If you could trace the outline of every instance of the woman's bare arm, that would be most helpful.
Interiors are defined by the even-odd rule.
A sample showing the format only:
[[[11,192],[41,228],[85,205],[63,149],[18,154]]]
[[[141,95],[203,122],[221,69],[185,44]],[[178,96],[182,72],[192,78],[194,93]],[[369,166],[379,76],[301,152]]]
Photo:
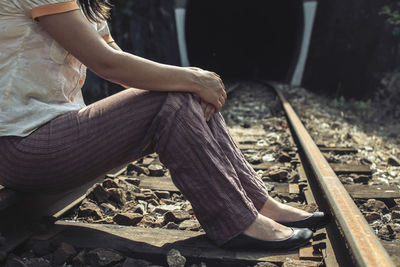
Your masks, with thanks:
[[[111,48],[99,35],[92,27],[87,20],[79,10],[40,17],[39,24],[63,47],[77,58],[90,69],[100,76],[110,81],[127,86],[156,91],[178,91],[191,92],[197,95],[204,101],[213,105],[219,111],[224,103],[226,98],[226,94],[221,79],[214,73],[206,71],[180,67],[158,63],[118,50]]]

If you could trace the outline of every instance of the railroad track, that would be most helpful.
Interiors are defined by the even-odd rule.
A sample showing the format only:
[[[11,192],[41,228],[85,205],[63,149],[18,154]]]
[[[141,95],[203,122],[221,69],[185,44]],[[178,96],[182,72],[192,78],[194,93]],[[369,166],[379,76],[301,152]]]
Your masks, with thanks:
[[[190,207],[174,185],[168,173],[155,154],[121,168],[72,192],[54,196],[22,196],[4,188],[0,188],[0,262],[12,251],[33,251],[31,257],[42,258],[51,265],[62,264],[59,254],[68,251],[65,244],[87,251],[73,253],[64,260],[79,265],[79,255],[107,253],[107,251],[95,251],[99,248],[113,249],[119,252],[110,256],[116,263],[123,261],[125,257],[143,259],[166,266],[166,254],[172,249],[177,249],[186,258],[188,263],[204,263],[208,266],[247,266],[266,261],[281,266],[321,266],[400,266],[399,254],[400,248],[391,242],[379,242],[352,199],[391,199],[400,198],[400,191],[392,188],[359,184],[343,186],[335,174],[346,174],[371,175],[370,167],[363,165],[343,165],[328,164],[321,153],[358,153],[355,148],[319,147],[314,144],[294,112],[281,93],[277,90],[281,103],[274,101],[267,106],[274,106],[276,115],[269,118],[257,118],[254,124],[246,121],[237,127],[230,127],[231,134],[246,157],[268,186],[271,196],[293,205],[313,211],[319,208],[332,216],[332,221],[327,228],[316,232],[310,245],[297,250],[284,252],[258,251],[229,251],[217,248],[207,240]],[[239,82],[227,87],[230,95],[243,89]],[[272,84],[263,82],[261,87],[269,93],[276,87]],[[280,104],[286,112],[287,120],[280,113]],[[129,190],[135,193],[126,195]],[[50,247],[58,248],[55,252]],[[264,111],[261,105],[260,114]],[[92,256],[91,261],[97,260]]]

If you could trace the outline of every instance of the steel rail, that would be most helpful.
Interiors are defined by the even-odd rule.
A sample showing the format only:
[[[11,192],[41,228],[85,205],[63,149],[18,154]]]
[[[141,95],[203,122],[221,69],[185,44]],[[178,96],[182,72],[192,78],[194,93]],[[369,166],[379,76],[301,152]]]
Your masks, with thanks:
[[[372,230],[346,190],[332,169],[307,131],[297,115],[280,90],[271,84],[266,82],[264,84],[274,89],[279,97],[286,114],[289,122],[299,141],[300,145],[310,164],[313,172],[336,221],[342,232],[352,257],[353,263],[357,266],[367,266],[371,267],[382,266],[395,266],[390,257]]]

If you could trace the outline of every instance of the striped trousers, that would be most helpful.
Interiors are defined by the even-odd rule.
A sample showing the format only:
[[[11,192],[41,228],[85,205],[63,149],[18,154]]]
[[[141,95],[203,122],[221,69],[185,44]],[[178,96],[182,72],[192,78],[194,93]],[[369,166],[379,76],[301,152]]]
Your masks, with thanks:
[[[149,153],[158,152],[161,161],[170,171],[173,181],[178,188],[191,203],[196,216],[209,237],[218,245],[222,245],[246,229],[255,220],[257,213],[268,199],[268,194],[262,182],[247,162],[229,135],[221,114],[214,114],[209,122],[205,121],[201,106],[190,93],[167,93],[146,91],[131,88],[90,105],[78,111],[69,112],[56,118],[42,126],[27,137],[0,137],[0,184],[24,192],[58,192],[74,188],[107,172],[112,169],[137,159]]]

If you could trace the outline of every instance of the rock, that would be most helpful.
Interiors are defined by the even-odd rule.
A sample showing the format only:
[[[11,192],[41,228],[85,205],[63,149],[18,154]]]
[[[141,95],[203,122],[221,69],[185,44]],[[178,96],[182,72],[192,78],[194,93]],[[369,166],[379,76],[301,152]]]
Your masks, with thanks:
[[[278,267],[278,265],[268,262],[260,262],[255,265],[253,266],[256,267]]]
[[[142,220],[138,223],[138,226],[151,227],[155,224],[156,220],[156,218],[155,217],[148,214],[147,214],[145,215],[144,215]]]
[[[273,162],[275,159],[273,155],[271,154],[264,154],[266,155],[262,156],[262,161],[265,162]]]
[[[103,211],[103,213],[109,216],[110,216],[114,215],[117,211],[117,208],[113,205],[110,203],[102,203],[100,206],[100,207]]]
[[[46,240],[42,241],[35,241],[33,245],[32,244],[32,249],[35,254],[35,255],[40,257],[51,253],[52,251],[52,246],[50,241]]]
[[[137,200],[145,200],[145,201],[150,199],[154,197],[153,196],[148,194],[141,193],[137,193],[136,192],[132,193],[133,198]]]
[[[163,166],[162,166],[158,164],[152,164],[148,166],[148,168],[150,172],[150,176],[155,176],[159,177],[164,175],[164,173]]]
[[[110,196],[109,199],[113,201],[122,206],[123,205],[125,204],[127,200],[126,201],[126,196],[123,190],[119,188],[109,188],[111,189],[107,189],[107,193],[108,192]]]
[[[388,158],[388,160],[387,164],[391,166],[400,166],[400,160],[393,156],[392,156]]]
[[[291,158],[289,154],[285,152],[281,152],[281,153],[278,158],[278,161],[283,163],[284,162],[290,162],[291,160]]]
[[[72,263],[74,267],[85,267],[86,265],[86,250],[82,250],[72,259]]]
[[[168,191],[164,191],[158,190],[159,191],[154,191],[155,195],[159,198],[161,199],[162,198],[166,198],[164,199],[170,198],[170,193]]]
[[[89,189],[87,193],[87,197],[92,200],[96,201],[100,203],[105,202],[107,201],[110,195],[101,185],[97,183],[93,187]]]
[[[360,158],[360,162],[362,165],[366,165],[370,166],[372,164],[372,160],[371,162],[370,160],[366,158],[362,158],[361,160]]]
[[[179,229],[179,225],[175,224],[177,223],[172,222],[168,222],[163,228],[168,229]]]
[[[386,213],[388,214],[384,214],[382,217],[383,224],[384,223],[389,223],[387,222],[391,221],[392,217],[390,213]]]
[[[113,221],[120,225],[133,226],[137,224],[143,219],[143,215],[138,213],[118,213],[120,214],[116,214],[113,218]]]
[[[366,203],[363,204],[363,208],[367,209],[369,211],[381,212],[385,213],[389,212],[389,210],[384,202],[379,200],[373,199],[368,199]]]
[[[140,188],[137,186],[131,183],[127,182],[127,180],[125,179],[118,179],[118,187],[124,190],[124,191],[133,192],[139,193],[140,192]]]
[[[117,183],[114,179],[108,178],[104,180],[102,184],[104,188],[118,188],[118,184]]]
[[[139,205],[132,201],[133,202],[128,202],[123,208],[123,212],[127,212],[129,211],[131,213],[138,213],[143,215],[144,213],[144,209],[143,205]]]
[[[304,260],[299,260],[289,259],[289,258],[283,263],[282,267],[317,267],[321,266],[321,263],[319,262]]]
[[[364,215],[367,221],[370,223],[376,220],[379,220],[381,217],[379,213],[377,212],[366,212]]]
[[[199,231],[201,229],[201,225],[200,224],[197,220],[193,219],[189,219],[191,220],[186,220],[180,223],[179,225],[179,229],[182,230]]]
[[[178,210],[180,209],[180,206],[172,205],[161,205],[157,207],[154,210],[154,212],[161,214],[163,214],[169,211]]]
[[[127,258],[122,265],[122,267],[150,267],[150,263],[144,260],[137,259]]]
[[[262,157],[258,155],[252,155],[248,157],[247,158],[248,162],[252,164],[256,164],[255,165],[259,164],[263,162]]]
[[[178,250],[172,249],[167,253],[167,262],[169,267],[184,267],[186,262],[186,258],[182,256]]]
[[[368,183],[371,178],[369,176],[363,175],[355,175],[353,178],[353,180],[355,183],[359,183],[368,184]]]
[[[164,223],[173,222],[177,223],[187,219],[190,219],[191,217],[191,216],[188,212],[180,210],[176,210],[172,211],[169,211],[164,214]]]
[[[27,267],[27,266],[24,262],[23,260],[18,257],[14,256],[10,257],[10,255],[7,259],[6,263],[5,264],[6,267]],[[1,259],[0,261],[1,263]]]
[[[140,179],[136,178],[122,178],[120,179],[135,186],[139,186],[140,184]]]
[[[96,220],[104,218],[103,217],[100,208],[95,204],[89,201],[85,200],[84,200],[79,208],[78,213],[79,217],[88,217]]]
[[[62,242],[57,249],[53,254],[52,259],[52,264],[56,266],[59,265],[61,265],[66,262],[72,259],[77,253],[74,247],[71,245],[67,243]]]
[[[395,238],[396,234],[393,230],[391,226],[389,225],[384,225],[379,229],[378,234],[378,235],[381,239],[390,241],[391,240]]]
[[[127,169],[128,174],[132,173],[133,171],[137,173],[137,175],[139,175],[143,173],[144,174],[149,175],[149,170],[148,170],[145,168],[143,168],[135,164],[134,164],[130,163],[132,164],[128,164]]]
[[[277,170],[279,171],[274,171],[269,173],[268,176],[269,177],[273,180],[280,182],[283,182],[287,180],[289,175],[288,171],[282,170]]]
[[[112,266],[124,260],[124,258],[119,252],[109,249],[98,248],[90,251],[87,254],[87,258],[88,262],[91,266],[100,267],[107,267]]]
[[[400,219],[400,211],[396,210],[392,211],[392,219]]]
[[[24,261],[27,267],[50,267],[54,266],[47,260],[43,258],[31,258]]]

